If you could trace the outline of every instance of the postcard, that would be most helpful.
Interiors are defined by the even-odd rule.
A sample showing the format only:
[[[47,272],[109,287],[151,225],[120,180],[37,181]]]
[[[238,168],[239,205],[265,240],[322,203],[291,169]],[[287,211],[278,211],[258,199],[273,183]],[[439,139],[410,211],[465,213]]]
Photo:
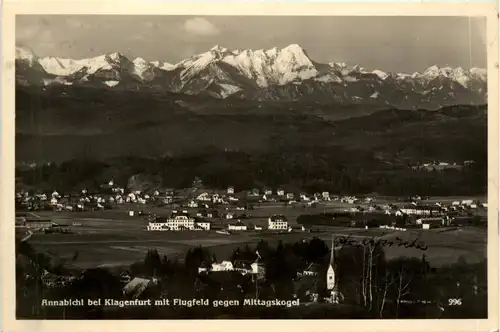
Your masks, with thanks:
[[[2,108],[2,252],[5,331],[65,331],[158,329],[211,331],[269,329],[304,330],[490,331],[498,328],[498,9],[494,2],[468,3],[214,3],[7,1],[3,11]]]

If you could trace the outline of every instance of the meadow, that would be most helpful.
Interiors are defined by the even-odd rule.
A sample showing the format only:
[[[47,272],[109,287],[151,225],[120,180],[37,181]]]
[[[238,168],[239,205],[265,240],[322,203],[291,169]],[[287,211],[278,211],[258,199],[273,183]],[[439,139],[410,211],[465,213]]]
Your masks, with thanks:
[[[126,209],[76,213],[41,212],[37,214],[44,218],[50,218],[55,222],[62,225],[68,225],[72,232],[71,234],[53,234],[35,233],[30,240],[33,246],[70,265],[81,268],[100,266],[114,266],[127,265],[143,259],[148,250],[155,249],[162,255],[182,260],[188,249],[198,246],[207,247],[220,260],[228,259],[235,248],[258,243],[262,239],[273,245],[277,245],[279,241],[288,242],[296,242],[318,236],[329,245],[333,234],[358,238],[380,237],[386,239],[397,238],[411,242],[416,238],[427,245],[427,250],[423,251],[415,248],[407,248],[394,246],[385,248],[387,258],[392,259],[400,256],[421,257],[423,253],[431,263],[439,265],[452,263],[462,256],[468,262],[477,262],[486,256],[486,230],[471,228],[449,229],[415,230],[400,232],[383,229],[363,229],[339,227],[327,227],[313,233],[306,233],[299,230],[287,233],[277,234],[266,231],[253,231],[239,232],[229,235],[219,234],[214,231],[148,232],[146,228],[148,221],[147,216],[138,216],[130,217]],[[275,213],[284,213],[290,221],[291,226],[296,226],[296,217],[302,213],[318,213],[323,212],[324,207],[310,208],[305,212],[305,208],[275,207],[271,208],[251,210],[252,216],[256,217],[247,221],[251,223],[264,225],[269,215]],[[231,222],[231,220],[220,220],[216,221],[219,225]]]

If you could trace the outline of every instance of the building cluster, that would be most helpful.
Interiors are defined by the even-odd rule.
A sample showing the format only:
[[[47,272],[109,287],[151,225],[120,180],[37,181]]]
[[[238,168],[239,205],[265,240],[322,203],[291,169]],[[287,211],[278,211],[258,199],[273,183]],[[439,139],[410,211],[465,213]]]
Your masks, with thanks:
[[[194,231],[198,230],[203,231],[209,231],[211,228],[211,222],[207,220],[195,218],[190,216],[186,210],[180,211],[173,210],[170,216],[165,218],[163,217],[157,217],[155,221],[148,224],[147,229],[149,231],[180,231],[187,230]]]
[[[464,168],[469,167],[475,163],[474,161],[465,161],[462,163],[452,162],[438,161],[434,161],[429,163],[424,163],[420,165],[411,166],[413,167],[411,168],[415,170],[436,171],[442,171],[452,169],[460,170]]]
[[[156,217],[154,221],[150,221],[147,227],[147,231],[197,231],[195,230],[204,231],[209,231],[213,229],[211,221],[205,218],[191,216],[187,210],[177,211],[175,209],[169,217]],[[268,225],[267,229],[273,231],[289,231],[292,229],[289,226],[287,218],[283,215],[274,215],[268,218]],[[251,230],[256,231],[264,230],[262,226],[254,225],[250,226],[238,219],[234,222],[227,223],[227,231],[247,231]]]
[[[339,289],[337,266],[335,260],[334,248],[330,252],[330,259],[327,265],[316,263],[311,263],[302,271],[297,271],[295,279],[293,277],[294,285],[293,297],[297,297],[304,294],[311,302],[317,302],[321,297],[325,302],[335,304],[340,303],[343,299],[343,295]],[[214,262],[208,265],[203,262],[198,269],[198,274],[211,275],[222,273],[235,272],[244,275],[249,275],[253,277],[251,280],[256,281],[265,279],[266,273],[266,266],[258,252],[257,253],[258,258],[254,262],[241,260]],[[332,238],[332,249],[334,241]],[[326,288],[326,294],[323,292]]]
[[[138,204],[163,203],[165,204],[172,203],[174,195],[173,189],[168,189],[161,191],[156,189],[147,191],[133,190],[128,191],[117,185],[111,180],[107,184],[101,185],[99,189],[93,191],[85,189],[69,193],[61,194],[56,190],[51,193],[40,192],[34,193],[23,191],[16,193],[16,203],[18,207],[22,207],[31,211],[45,210],[68,211],[87,211],[102,210],[110,208],[114,205],[129,204]]]
[[[266,269],[265,265],[258,257],[255,261],[235,260],[234,262],[230,261],[223,261],[220,263],[214,262],[210,265],[202,264],[198,269],[198,274],[204,274],[224,272],[235,272],[239,273],[243,275],[250,275],[255,276],[261,279],[265,278]]]

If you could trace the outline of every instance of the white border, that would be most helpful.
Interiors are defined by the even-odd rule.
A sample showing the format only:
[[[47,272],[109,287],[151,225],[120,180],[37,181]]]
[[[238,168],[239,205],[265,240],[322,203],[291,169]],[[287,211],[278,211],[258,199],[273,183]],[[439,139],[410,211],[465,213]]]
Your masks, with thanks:
[[[2,319],[3,331],[87,331],[101,330],[126,332],[142,330],[175,331],[187,330],[212,331],[236,330],[240,332],[277,330],[298,331],[429,331],[491,331],[498,328],[498,161],[498,18],[498,6],[495,2],[417,3],[345,3],[251,2],[171,3],[109,0],[105,1],[11,1],[4,1],[2,23],[2,137],[0,190],[0,223],[2,246],[0,262],[2,267],[1,280],[3,294]],[[489,318],[484,320],[265,320],[188,320],[68,321],[29,321],[15,320],[14,236],[14,98],[15,14],[79,14],[180,15],[292,15],[313,16],[317,15],[350,16],[487,16],[488,78],[488,140],[489,144],[488,159],[488,200],[489,208],[488,247],[488,270]]]

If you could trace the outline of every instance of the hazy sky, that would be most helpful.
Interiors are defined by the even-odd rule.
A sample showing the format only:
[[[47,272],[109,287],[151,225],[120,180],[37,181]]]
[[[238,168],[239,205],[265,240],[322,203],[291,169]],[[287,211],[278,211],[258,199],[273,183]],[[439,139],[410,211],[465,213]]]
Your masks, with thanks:
[[[424,70],[434,64],[439,66],[486,67],[486,19],[462,17],[339,17],[217,16],[200,17],[186,16],[112,16],[106,15],[54,16],[23,15],[16,18],[16,44],[29,47],[39,56],[52,56],[82,58],[100,55],[107,52],[121,52],[131,59],[140,56],[150,61],[157,60],[175,63],[186,57],[207,51],[216,44],[231,49],[238,48],[243,49],[280,48],[292,44],[300,44],[312,59],[319,62],[345,62],[349,64],[359,64],[368,69],[376,69],[411,73]]]

